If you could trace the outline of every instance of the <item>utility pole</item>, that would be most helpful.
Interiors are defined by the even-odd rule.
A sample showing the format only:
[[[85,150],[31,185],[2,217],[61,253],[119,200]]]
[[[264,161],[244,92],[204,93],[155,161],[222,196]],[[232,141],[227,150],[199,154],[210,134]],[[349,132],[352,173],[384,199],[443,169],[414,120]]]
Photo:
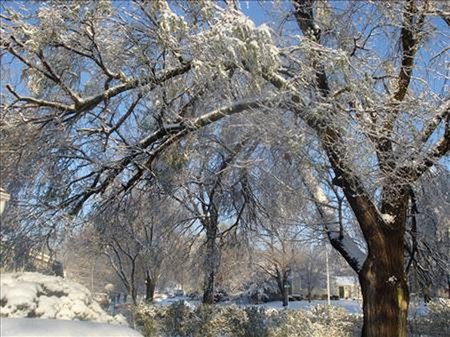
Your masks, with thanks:
[[[329,306],[331,304],[330,299],[330,280],[329,265],[328,250],[326,245],[325,244],[326,262],[326,268],[327,286],[327,300]]]

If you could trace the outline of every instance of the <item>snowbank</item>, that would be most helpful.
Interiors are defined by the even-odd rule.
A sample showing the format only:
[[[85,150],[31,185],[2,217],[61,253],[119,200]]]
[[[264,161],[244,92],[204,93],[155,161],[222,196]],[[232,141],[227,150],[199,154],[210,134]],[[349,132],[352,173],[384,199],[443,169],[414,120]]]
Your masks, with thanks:
[[[142,335],[128,327],[90,322],[59,320],[20,318],[1,318],[1,331],[0,335],[3,337],[81,337],[79,336],[88,337],[142,337]]]
[[[93,298],[89,290],[82,285],[60,277],[44,275],[42,274],[25,272],[23,273],[5,273],[1,275],[0,284],[1,291],[0,304],[0,316],[14,318],[32,318],[93,321],[104,323],[121,324],[126,323],[124,317],[113,317],[108,315]]]

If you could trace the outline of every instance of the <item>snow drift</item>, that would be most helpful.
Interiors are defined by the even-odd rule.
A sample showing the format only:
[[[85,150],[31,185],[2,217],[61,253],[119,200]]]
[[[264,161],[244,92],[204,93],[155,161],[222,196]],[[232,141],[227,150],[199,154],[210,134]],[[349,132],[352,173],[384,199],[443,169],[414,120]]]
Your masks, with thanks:
[[[6,337],[87,337],[143,337],[137,332],[127,327],[100,323],[81,321],[56,320],[20,318],[1,318],[1,336]]]
[[[12,318],[33,318],[52,319],[93,321],[102,323],[121,324],[127,323],[122,315],[113,317],[107,314],[93,298],[90,292],[86,287],[74,282],[60,277],[44,275],[38,273],[24,272],[22,273],[2,273],[0,283],[1,290],[0,305],[0,316]]]

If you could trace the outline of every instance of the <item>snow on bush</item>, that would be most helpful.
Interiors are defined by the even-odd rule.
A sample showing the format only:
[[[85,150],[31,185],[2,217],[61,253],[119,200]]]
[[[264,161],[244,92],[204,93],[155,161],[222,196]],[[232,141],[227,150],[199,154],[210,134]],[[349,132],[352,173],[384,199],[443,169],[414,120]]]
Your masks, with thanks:
[[[321,337],[325,336],[342,337],[351,336],[354,330],[360,328],[360,317],[348,314],[344,309],[327,306],[318,306],[311,311],[295,310],[285,310],[267,309],[255,306],[239,307],[234,305],[224,306],[207,306],[201,305],[195,308],[188,307],[184,302],[178,302],[166,307],[144,305],[138,308],[136,312],[137,321],[143,328],[144,335],[150,337],[214,337],[218,336],[225,337],[292,337],[302,336]]]
[[[355,331],[361,330],[361,321],[360,316],[350,315],[345,309],[327,305],[319,305],[314,307],[311,311],[295,310],[288,310],[280,311],[272,330],[273,336],[282,337],[298,337],[302,336],[315,337],[324,337],[326,336],[341,337],[353,336]]]
[[[127,324],[123,316],[117,316],[113,317],[104,312],[98,303],[94,301],[89,290],[82,285],[60,277],[28,272],[21,273],[6,273],[2,274],[0,283],[1,289],[1,303],[0,317],[26,318],[44,318],[74,320],[86,320],[104,323],[121,324]]]
[[[415,334],[436,335],[441,335],[450,336],[450,299],[439,298],[433,300],[428,303],[428,314],[417,318],[412,322],[412,329]]]
[[[151,337],[288,337],[349,337],[361,334],[362,326],[362,315],[349,314],[344,308],[326,305],[318,305],[309,310],[282,309],[266,308],[259,306],[249,306],[239,307],[235,305],[213,306],[206,306],[202,305],[195,307],[190,306],[185,302],[180,301],[164,307],[151,305],[142,305],[136,309],[136,316],[137,322],[142,328],[144,336]],[[409,332],[415,336],[450,336],[450,329],[448,323],[450,319],[450,300],[439,299],[428,303],[428,315],[415,318],[409,321]]]
[[[246,291],[242,293],[243,298],[247,299],[252,303],[257,304],[265,302],[276,299],[279,297],[278,293],[279,291],[277,286],[273,279],[262,278],[251,283],[246,285]]]

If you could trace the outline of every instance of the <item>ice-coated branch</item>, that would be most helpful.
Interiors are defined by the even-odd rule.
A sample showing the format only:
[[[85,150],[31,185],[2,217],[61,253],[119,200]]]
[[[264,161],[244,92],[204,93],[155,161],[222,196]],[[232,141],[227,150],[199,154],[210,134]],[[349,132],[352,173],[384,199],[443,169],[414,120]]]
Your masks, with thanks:
[[[32,97],[19,95],[9,84],[7,86],[6,84],[6,89],[13,95],[15,96],[18,101],[21,101],[32,104],[39,107],[47,107],[56,109],[66,113],[70,113],[75,111],[73,105],[67,105],[63,103],[34,98]]]
[[[408,177],[412,181],[414,181],[421,177],[423,173],[424,173],[431,167],[441,158],[448,154],[450,150],[450,116],[447,111],[447,114],[444,133],[439,141],[436,142],[434,146],[430,149],[422,159],[417,162],[413,162],[413,165],[407,169]]]
[[[425,144],[426,144],[434,132],[438,127],[442,121],[447,119],[449,115],[450,111],[450,99],[447,99],[436,112],[435,116],[429,121],[420,135],[419,139]]]
[[[337,220],[335,213],[330,206],[331,203],[325,192],[320,185],[317,179],[312,173],[309,168],[304,168],[302,171],[303,182],[309,194],[311,195],[318,214],[321,220],[328,238],[331,244],[345,259],[355,272],[359,273],[367,256],[344,229],[341,219]],[[339,223],[339,230],[333,230],[330,224]]]
[[[181,123],[166,125],[157,130],[134,145],[130,147],[131,151],[115,164],[107,168],[103,167],[99,172],[93,183],[83,192],[65,201],[62,205],[76,204],[72,209],[72,213],[76,214],[91,196],[104,192],[112,183],[129,165],[134,163],[135,158],[142,153],[146,154],[146,159],[129,179],[121,187],[120,192],[124,192],[133,187],[136,182],[142,177],[145,172],[151,170],[151,166],[157,154],[168,148],[172,144],[189,133],[204,127],[217,121],[227,116],[239,113],[246,110],[263,107],[271,102],[272,98],[255,98],[255,99],[243,101],[216,109],[201,116]],[[147,150],[152,144],[154,147],[149,153]]]
[[[356,273],[360,272],[365,261],[367,256],[360,248],[352,238],[346,233],[342,234],[338,231],[327,231],[327,235],[329,239],[331,244],[344,258]]]

